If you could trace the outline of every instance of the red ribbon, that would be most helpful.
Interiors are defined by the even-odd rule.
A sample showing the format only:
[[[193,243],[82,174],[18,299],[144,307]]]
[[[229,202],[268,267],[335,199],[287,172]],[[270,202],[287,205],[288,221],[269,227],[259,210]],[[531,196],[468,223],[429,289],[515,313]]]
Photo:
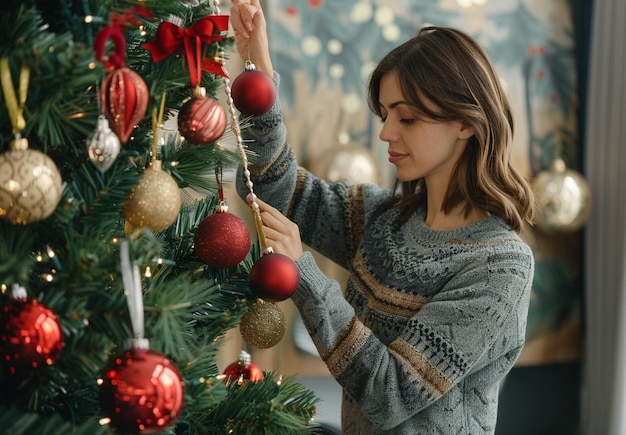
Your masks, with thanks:
[[[99,31],[94,40],[94,52],[96,60],[100,61],[104,64],[106,72],[119,68],[123,68],[125,65],[125,48],[126,50],[125,39],[120,27],[106,26]],[[109,55],[107,60],[104,59],[105,55],[106,42],[110,39],[113,41],[115,46],[115,52]]]
[[[115,27],[122,28],[125,26],[139,26],[141,22],[135,15],[150,19],[152,19],[153,15],[151,11],[146,7],[142,6],[136,6],[131,8],[127,9],[121,14],[114,11],[111,13],[110,22],[110,26]]]
[[[141,22],[135,15],[141,16],[147,18],[152,18],[152,13],[148,8],[138,6],[127,9],[121,15],[115,12],[111,12],[110,25],[101,29],[94,40],[95,59],[103,63],[106,71],[110,71],[114,69],[125,67],[126,43],[123,33],[125,26],[138,26]],[[106,43],[110,38],[115,44],[115,52],[109,55],[108,59],[104,59],[105,55]]]
[[[221,63],[207,59],[202,59],[202,43],[222,42],[223,38],[221,32],[228,30],[228,15],[211,15],[198,20],[190,27],[186,29],[164,20],[157,29],[154,40],[142,46],[150,51],[154,62],[158,62],[184,49],[189,67],[192,86],[200,85],[202,70],[225,77],[228,77]]]

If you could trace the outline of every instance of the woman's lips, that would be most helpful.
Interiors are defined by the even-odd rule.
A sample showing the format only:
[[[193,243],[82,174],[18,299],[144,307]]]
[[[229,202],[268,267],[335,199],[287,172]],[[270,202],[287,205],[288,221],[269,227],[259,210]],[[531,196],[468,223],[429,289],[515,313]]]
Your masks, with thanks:
[[[392,163],[396,163],[405,158],[408,157],[408,154],[397,153],[393,152],[389,152],[389,162]]]

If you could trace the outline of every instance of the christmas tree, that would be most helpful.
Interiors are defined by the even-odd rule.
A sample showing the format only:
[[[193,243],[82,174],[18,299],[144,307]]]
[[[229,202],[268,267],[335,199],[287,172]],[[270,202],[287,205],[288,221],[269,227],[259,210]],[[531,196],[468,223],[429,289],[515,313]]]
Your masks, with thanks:
[[[0,273],[0,431],[11,434],[178,433],[184,434],[313,433],[316,397],[291,378],[263,371],[246,358],[246,353],[224,371],[215,360],[225,332],[245,323],[258,347],[270,347],[281,339],[281,312],[250,290],[250,272],[266,252],[261,235],[256,243],[241,220],[229,212],[223,193],[223,172],[247,162],[239,133],[238,113],[229,102],[225,108],[213,97],[231,89],[223,61],[233,44],[227,33],[228,19],[219,9],[219,2],[160,0],[4,0],[0,8]],[[168,128],[174,119],[181,132]]]

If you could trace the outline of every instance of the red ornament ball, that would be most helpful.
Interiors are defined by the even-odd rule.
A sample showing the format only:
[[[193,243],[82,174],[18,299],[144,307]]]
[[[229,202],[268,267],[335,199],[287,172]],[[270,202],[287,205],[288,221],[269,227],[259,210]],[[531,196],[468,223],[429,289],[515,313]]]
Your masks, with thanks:
[[[247,70],[238,76],[234,81],[231,88],[231,94],[235,107],[243,114],[257,116],[266,113],[273,105],[276,99],[276,88],[271,78],[266,74],[257,70]]]
[[[62,348],[62,331],[57,316],[43,304],[32,298],[24,298],[12,300],[0,310],[0,356],[12,374],[27,369],[36,368],[53,364],[59,355]]]
[[[141,76],[132,70],[126,67],[114,69],[106,75],[101,87],[100,96],[104,113],[110,124],[112,129],[120,139],[121,143],[126,143],[135,127],[143,118],[146,112],[149,100],[149,91],[147,86]]]
[[[292,296],[298,287],[300,278],[298,269],[293,261],[288,257],[284,255],[276,253],[270,253],[264,255],[255,262],[250,272],[250,283],[252,292],[257,296],[267,301],[274,302],[282,301]]]
[[[240,354],[238,361],[234,362],[227,366],[224,372],[224,381],[227,385],[232,384],[242,385],[249,381],[256,383],[264,378],[263,370],[256,364],[251,361],[250,353],[243,351]]]
[[[170,426],[180,414],[183,407],[184,397],[184,386],[180,373],[176,367],[169,359],[155,351],[133,347],[114,359],[106,368],[100,386],[100,399],[101,407],[106,417],[110,418],[112,426],[124,433],[143,434],[152,434],[161,432]]]
[[[194,249],[201,261],[216,269],[223,269],[233,267],[240,263],[246,256],[250,250],[251,242],[251,236],[248,228],[244,222],[237,216],[228,212],[217,212],[203,219],[197,228],[195,234],[194,245]]]
[[[178,129],[182,136],[189,142],[195,145],[204,145],[212,143],[221,137],[225,130],[227,122],[227,116],[223,107],[216,99],[200,94],[192,98],[183,104],[178,115]]]

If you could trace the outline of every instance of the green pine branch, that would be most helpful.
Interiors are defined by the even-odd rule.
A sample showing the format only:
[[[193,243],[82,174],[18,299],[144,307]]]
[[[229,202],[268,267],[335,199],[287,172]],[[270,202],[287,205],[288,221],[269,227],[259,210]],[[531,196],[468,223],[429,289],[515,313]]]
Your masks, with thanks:
[[[237,433],[246,435],[263,434],[270,435],[278,433],[288,435],[315,433],[317,427],[312,421],[315,415],[318,399],[309,391],[305,389],[291,377],[282,378],[274,373],[264,373],[264,378],[256,383],[248,382],[239,387],[235,382],[230,388],[226,399],[218,404],[205,415],[202,424],[207,427],[208,433],[215,434]]]
[[[8,57],[13,81],[17,83],[20,68],[27,65],[31,74],[24,114],[27,126],[21,134],[28,138],[30,148],[47,153],[56,163],[64,182],[62,198],[52,217],[22,227],[0,219],[0,307],[10,303],[7,288],[17,282],[58,316],[63,332],[63,350],[53,365],[14,376],[8,373],[5,361],[0,362],[0,433],[93,434],[111,433],[110,426],[101,426],[97,381],[109,359],[125,350],[133,334],[118,255],[121,239],[129,240],[132,261],[143,273],[145,332],[152,348],[170,358],[179,367],[185,387],[185,406],[175,425],[163,433],[189,434],[224,433],[313,433],[316,397],[291,379],[270,373],[257,384],[249,383],[240,388],[227,387],[221,379],[216,360],[224,335],[237,326],[254,298],[249,289],[249,272],[261,253],[256,243],[241,264],[227,270],[214,270],[200,261],[194,251],[195,228],[218,206],[216,168],[233,171],[240,162],[240,156],[221,142],[208,146],[193,146],[173,136],[157,150],[165,171],[176,180],[186,200],[176,221],[163,232],[126,229],[122,208],[129,192],[139,181],[144,168],[153,156],[153,113],[164,102],[164,119],[172,117],[192,92],[185,57],[177,54],[155,64],[143,44],[152,39],[161,20],[176,16],[184,27],[213,12],[210,1],[191,5],[173,0],[5,0],[0,7],[0,57]],[[112,12],[122,13],[131,6],[145,6],[153,12],[154,18],[139,17],[143,28],[125,28],[127,66],[140,74],[150,89],[149,109],[111,168],[102,174],[88,159],[87,144],[99,114],[97,91],[106,71],[94,58],[92,43],[97,32],[109,24]],[[13,135],[4,95],[0,92],[0,153],[5,152]],[[223,78],[203,72],[201,84],[212,97],[223,88]],[[232,38],[203,48],[209,58],[232,46]],[[227,133],[222,141],[234,139]]]

